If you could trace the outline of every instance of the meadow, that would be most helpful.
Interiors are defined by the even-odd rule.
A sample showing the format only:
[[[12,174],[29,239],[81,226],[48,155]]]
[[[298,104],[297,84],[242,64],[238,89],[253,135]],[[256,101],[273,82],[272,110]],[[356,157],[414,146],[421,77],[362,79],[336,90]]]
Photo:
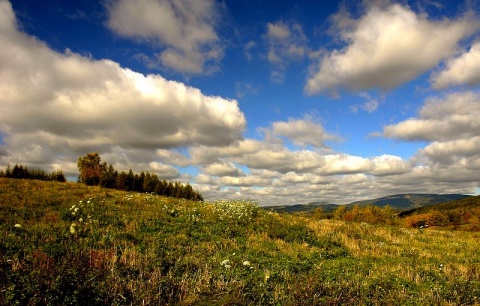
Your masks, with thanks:
[[[399,226],[317,219],[312,216],[280,214],[265,210],[251,202],[237,201],[200,202],[165,197],[147,193],[137,193],[86,186],[82,184],[0,178],[0,304],[5,305],[480,305],[480,253],[478,232],[404,228]]]

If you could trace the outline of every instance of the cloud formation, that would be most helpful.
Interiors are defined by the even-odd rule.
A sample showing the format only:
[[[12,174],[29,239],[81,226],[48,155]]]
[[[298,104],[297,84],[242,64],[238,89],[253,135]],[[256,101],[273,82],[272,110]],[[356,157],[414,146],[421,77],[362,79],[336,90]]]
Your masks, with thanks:
[[[285,137],[291,141],[296,145],[305,147],[310,145],[319,148],[326,148],[325,142],[331,140],[340,140],[339,137],[327,133],[321,125],[307,116],[305,119],[296,119],[290,118],[288,122],[278,121],[279,122],[274,122],[271,129],[274,135],[282,137]]]
[[[421,141],[427,143],[412,158],[383,153],[377,156],[363,156],[336,151],[334,146],[343,139],[322,125],[322,120],[308,115],[278,119],[249,131],[246,127],[247,121],[236,100],[205,95],[200,90],[155,74],[145,75],[125,68],[112,60],[98,60],[69,51],[56,52],[39,40],[24,33],[19,27],[9,1],[0,1],[0,144],[0,164],[15,163],[44,168],[62,168],[68,175],[77,176],[76,159],[91,151],[99,152],[103,160],[120,170],[148,171],[156,173],[162,178],[189,181],[207,200],[240,198],[257,200],[262,205],[306,203],[312,201],[327,201],[339,203],[403,192],[471,193],[478,184],[478,173],[480,169],[479,108],[480,95],[475,91],[451,93],[427,99],[417,116],[384,127],[382,136],[402,141]],[[471,23],[468,17],[453,20],[433,21],[402,6],[389,4],[368,9],[365,15],[354,21],[339,13],[337,20],[346,48],[325,54],[323,61],[328,64],[352,61],[352,69],[329,75],[333,83],[322,89],[387,87],[418,74],[453,54],[460,39],[471,33],[464,26]],[[205,21],[200,13],[212,2],[192,1],[189,7],[182,1],[168,2],[164,1],[138,2],[138,7],[116,0],[110,7],[112,23],[114,11],[125,17],[124,24],[137,20],[131,13],[141,14],[149,7],[153,13],[159,6],[170,5],[163,12],[166,18],[159,21],[173,25],[183,17],[180,27],[170,31],[187,31],[187,26],[194,26],[203,33],[175,36],[157,28],[148,15],[121,35],[160,44],[163,51],[170,50],[178,53],[189,68],[180,71],[194,73],[208,66],[208,56],[202,53],[219,47],[219,39],[215,31],[215,19]],[[268,32],[271,68],[281,76],[290,62],[305,57],[307,50],[301,27],[291,23],[270,23]],[[352,107],[353,111],[365,110],[372,119],[380,105],[387,107],[390,102],[375,98],[368,92],[361,92],[366,103]],[[426,45],[416,51],[421,59],[432,55],[436,46],[442,54],[431,60],[430,64],[415,68],[417,57],[411,55],[412,65],[403,63],[417,41]],[[260,85],[237,84],[238,95],[256,94]],[[394,41],[391,37],[397,29],[411,24],[415,24],[415,29]],[[396,69],[390,59],[397,55],[400,77],[389,74]],[[370,50],[369,42],[375,47],[368,60],[365,56]],[[333,124],[338,132],[343,121],[339,120]],[[253,56],[254,44],[249,44],[248,53]],[[441,37],[434,36],[439,27],[443,28]],[[322,113],[336,116],[326,108]]]
[[[293,61],[301,61],[309,52],[307,44],[307,39],[303,32],[302,26],[297,23],[288,24],[280,21],[275,23],[267,23],[267,29],[266,38],[268,46],[268,51],[267,58],[273,69],[270,78],[273,83],[283,84],[285,77],[285,71],[289,63]]]
[[[469,51],[462,54],[455,58],[448,60],[445,68],[441,71],[432,75],[431,79],[432,87],[436,89],[444,89],[452,86],[467,85],[471,86],[480,84],[480,42],[473,44]]]
[[[480,96],[478,92],[468,91],[448,94],[444,97],[427,99],[417,118],[411,118],[393,125],[386,126],[383,132],[384,136],[401,140],[414,141],[418,140],[429,142],[426,146],[418,152],[418,161],[426,166],[425,175],[430,168],[430,174],[435,176],[435,180],[446,182],[451,181],[467,182],[471,183],[479,180],[474,173],[480,169],[480,141],[479,137],[480,125],[478,121],[480,114]]]
[[[217,70],[219,61],[223,58],[224,51],[215,28],[218,20],[216,2],[212,0],[161,0],[157,1],[141,0],[133,2],[128,0],[113,0],[108,6],[109,15],[108,26],[117,34],[128,38],[146,41],[162,48],[161,52],[155,55],[154,59],[147,55],[141,56],[153,65],[157,62],[162,66],[170,68],[176,71],[187,74],[207,74]]]
[[[420,110],[418,118],[411,118],[396,124],[384,127],[383,136],[402,140],[413,141],[417,140],[426,141],[445,141],[468,138],[477,136],[480,129],[480,123],[478,119],[480,115],[480,95],[476,92],[468,91],[449,94],[443,97],[434,97],[427,99],[424,105]]]
[[[397,3],[384,5],[375,2],[367,8],[367,12],[358,19],[354,20],[343,11],[333,19],[339,38],[347,45],[342,49],[337,49],[327,53],[318,64],[312,66],[313,72],[304,89],[306,93],[312,95],[327,91],[333,92],[341,88],[355,91],[374,88],[391,89],[403,83],[413,79],[422,73],[437,66],[439,62],[453,55],[460,41],[470,35],[478,28],[478,24],[474,18],[468,15],[455,20],[443,20],[439,21],[429,20],[425,14],[417,14],[408,7]]]
[[[159,75],[145,75],[120,67],[117,63],[107,60],[94,60],[71,52],[57,53],[38,40],[20,32],[10,3],[2,1],[0,5],[0,41],[3,46],[0,50],[0,95],[2,99],[2,110],[0,114],[0,127],[9,156],[6,158],[20,162],[51,163],[63,156],[71,156],[93,151],[107,152],[117,147],[127,150],[148,150],[195,145],[226,145],[241,138],[246,124],[245,118],[236,101],[205,95],[197,89],[181,83],[167,80]]]

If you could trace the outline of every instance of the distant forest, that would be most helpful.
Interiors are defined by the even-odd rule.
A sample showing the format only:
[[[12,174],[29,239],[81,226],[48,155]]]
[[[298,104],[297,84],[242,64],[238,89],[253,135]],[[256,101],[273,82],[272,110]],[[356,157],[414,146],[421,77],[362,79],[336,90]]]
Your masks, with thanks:
[[[102,163],[98,153],[90,153],[78,159],[77,165],[80,172],[78,182],[93,186],[100,186],[113,189],[129,191],[153,193],[169,197],[181,198],[198,201],[203,201],[202,195],[193,189],[191,185],[178,182],[173,182],[164,180],[160,180],[156,174],[151,174],[148,172],[142,172],[136,175],[131,169],[127,172],[123,171],[119,172],[105,162]]]
[[[17,179],[32,179],[46,181],[52,181],[65,182],[66,178],[62,170],[56,170],[50,173],[40,169],[30,169],[25,166],[15,164],[15,165],[12,169],[9,164],[5,170],[6,171],[0,170],[0,177],[3,177]]]

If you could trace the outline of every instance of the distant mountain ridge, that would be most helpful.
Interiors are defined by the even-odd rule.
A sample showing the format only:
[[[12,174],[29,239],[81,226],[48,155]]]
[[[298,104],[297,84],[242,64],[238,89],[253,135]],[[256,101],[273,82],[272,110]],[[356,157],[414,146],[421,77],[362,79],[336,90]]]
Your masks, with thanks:
[[[274,206],[269,206],[263,207],[264,209],[271,210],[278,212],[289,213],[312,213],[320,206],[323,210],[323,211],[327,213],[335,211],[339,205],[325,202],[309,202],[311,203],[303,204],[286,205]]]
[[[458,194],[396,194],[379,198],[359,201],[357,201],[344,205],[348,208],[352,208],[355,204],[361,207],[369,205],[384,207],[388,205],[393,209],[402,211],[427,206],[433,205],[466,198],[471,197],[470,195]],[[313,213],[316,208],[322,208],[325,213],[333,212],[339,205],[326,202],[312,202],[305,204],[301,204],[263,207],[266,209],[286,213]]]
[[[393,208],[400,210],[404,210],[426,206],[457,200],[469,197],[472,197],[468,195],[458,194],[396,194],[371,200],[357,201],[347,204],[347,207],[353,207],[354,205],[363,206],[372,205],[382,207],[388,205]]]

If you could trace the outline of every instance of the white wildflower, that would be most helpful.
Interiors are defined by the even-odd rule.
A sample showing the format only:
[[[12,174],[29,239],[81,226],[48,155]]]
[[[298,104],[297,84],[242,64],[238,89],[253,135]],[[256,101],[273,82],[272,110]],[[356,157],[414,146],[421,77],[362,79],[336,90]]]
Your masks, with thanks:
[[[250,262],[246,260],[247,261],[243,261],[243,264],[242,262],[243,266],[250,266]]]
[[[265,272],[264,281],[265,283],[269,280],[270,276],[270,272],[268,271]]]
[[[20,224],[15,224],[14,227],[17,228],[22,228],[22,225]]]
[[[77,227],[76,223],[72,223],[70,226],[70,232],[71,234],[75,234],[76,232],[76,225]]]

